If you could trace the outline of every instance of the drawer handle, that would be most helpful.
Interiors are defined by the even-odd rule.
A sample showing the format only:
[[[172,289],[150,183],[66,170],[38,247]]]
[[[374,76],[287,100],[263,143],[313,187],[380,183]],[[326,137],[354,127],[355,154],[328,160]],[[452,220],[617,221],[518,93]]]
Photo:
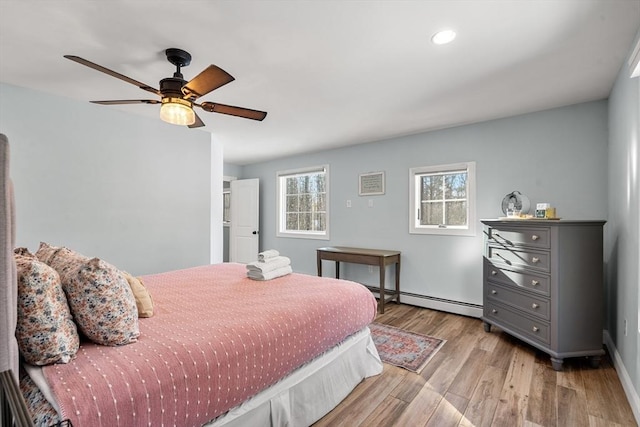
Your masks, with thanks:
[[[491,275],[495,275],[494,276],[498,274],[497,271],[493,270],[491,271]]]
[[[535,326],[532,327],[533,332],[538,332],[539,330],[539,328]]]
[[[491,294],[495,295],[495,294],[499,293],[495,290],[491,290]]]
[[[499,313],[498,312],[498,310],[494,309],[492,309],[492,313],[495,314]]]
[[[537,235],[532,235],[532,237],[531,237],[533,241],[537,241],[539,238],[539,236]]]
[[[540,262],[540,259],[537,257],[533,257],[532,259],[532,263],[535,263],[533,264]]]
[[[536,280],[532,280],[531,282],[532,286],[538,286],[540,282]]]
[[[532,303],[532,308],[535,309],[539,308],[539,304],[535,303]]]

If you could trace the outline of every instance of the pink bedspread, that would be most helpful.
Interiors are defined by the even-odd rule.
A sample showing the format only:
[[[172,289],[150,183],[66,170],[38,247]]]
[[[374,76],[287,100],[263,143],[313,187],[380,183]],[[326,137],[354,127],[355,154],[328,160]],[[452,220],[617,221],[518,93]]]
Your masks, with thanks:
[[[60,405],[63,419],[70,418],[74,426],[198,426],[216,417],[267,387],[370,323],[376,315],[376,302],[369,290],[353,282],[295,274],[264,282],[247,279],[245,266],[240,264],[223,264],[195,268],[142,277],[154,300],[154,317],[141,319],[139,342],[121,347],[108,347],[87,343],[82,344],[77,358],[68,364],[47,366],[42,370]]]

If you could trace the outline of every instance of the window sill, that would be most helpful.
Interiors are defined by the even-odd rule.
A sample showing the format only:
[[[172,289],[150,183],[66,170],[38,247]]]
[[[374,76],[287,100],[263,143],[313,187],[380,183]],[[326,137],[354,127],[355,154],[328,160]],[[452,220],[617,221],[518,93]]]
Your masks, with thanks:
[[[464,236],[471,237],[476,236],[476,232],[475,228],[462,229],[456,228],[422,228],[418,229],[412,228],[409,231],[410,234],[421,235],[439,235],[460,236]]]
[[[329,234],[311,234],[305,233],[277,232],[276,237],[283,238],[295,238],[302,239],[323,240],[330,240]]]

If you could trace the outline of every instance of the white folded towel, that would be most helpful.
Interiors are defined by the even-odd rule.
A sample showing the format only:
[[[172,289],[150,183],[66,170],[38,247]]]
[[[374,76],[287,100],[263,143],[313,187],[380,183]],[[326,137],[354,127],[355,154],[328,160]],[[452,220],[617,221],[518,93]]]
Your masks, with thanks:
[[[264,261],[255,261],[247,264],[246,266],[247,270],[251,271],[255,271],[263,273],[269,272],[292,264],[290,258],[283,256],[278,256],[273,258],[270,258]]]
[[[274,279],[278,277],[284,276],[292,273],[292,269],[290,265],[285,266],[265,273],[261,273],[258,271],[253,270],[247,271],[247,277],[254,280],[265,281]]]
[[[267,259],[274,258],[280,255],[278,251],[273,249],[271,249],[259,253],[258,256],[258,261],[266,261]]]

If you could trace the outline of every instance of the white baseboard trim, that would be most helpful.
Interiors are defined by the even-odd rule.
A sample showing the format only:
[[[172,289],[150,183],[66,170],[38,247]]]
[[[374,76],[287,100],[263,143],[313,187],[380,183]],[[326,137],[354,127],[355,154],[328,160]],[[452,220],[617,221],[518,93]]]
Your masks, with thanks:
[[[620,355],[608,331],[604,329],[603,334],[603,340],[608,349],[613,361],[616,370],[632,410],[637,423],[640,424],[640,397],[634,387],[631,379],[624,365]]]
[[[465,303],[449,300],[438,299],[422,296],[401,294],[400,299],[401,303],[404,303],[425,308],[427,308],[466,316],[480,318],[482,315],[482,306]]]

